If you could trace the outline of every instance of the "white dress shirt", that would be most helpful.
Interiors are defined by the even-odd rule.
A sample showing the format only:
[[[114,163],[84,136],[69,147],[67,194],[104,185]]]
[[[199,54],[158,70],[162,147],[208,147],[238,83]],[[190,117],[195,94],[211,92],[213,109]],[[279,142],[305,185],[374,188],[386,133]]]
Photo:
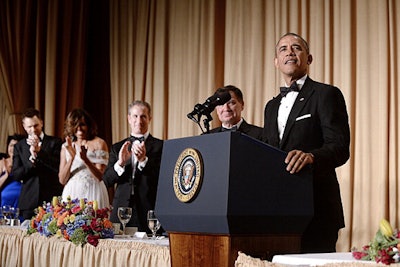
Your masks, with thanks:
[[[282,140],[287,121],[288,117],[296,99],[299,93],[300,92],[292,91],[286,94],[286,96],[282,97],[278,111],[278,115],[277,120],[279,136],[280,140]],[[298,80],[296,82],[298,86],[298,87],[300,91],[307,77],[307,75],[304,76]],[[284,84],[287,88],[289,85]]]

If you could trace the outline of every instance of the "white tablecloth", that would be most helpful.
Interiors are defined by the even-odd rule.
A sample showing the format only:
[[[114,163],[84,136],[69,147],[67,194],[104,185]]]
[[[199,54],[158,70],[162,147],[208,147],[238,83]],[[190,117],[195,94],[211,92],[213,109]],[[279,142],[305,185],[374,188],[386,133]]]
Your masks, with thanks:
[[[355,260],[352,256],[352,252],[343,252],[339,253],[329,253],[307,254],[299,254],[277,255],[274,256],[272,262],[275,263],[290,265],[295,266],[311,266],[322,265],[330,263],[354,263],[356,262],[361,263],[372,264],[376,264],[375,262]]]
[[[171,267],[169,246],[169,242],[167,238],[159,240],[142,239],[118,237],[114,239],[100,239],[97,247],[87,244],[83,246],[73,244],[63,238],[53,237],[48,238],[37,233],[28,236],[25,229],[21,227],[14,227],[0,226],[0,267],[23,267],[27,266],[50,267],[56,266],[65,267],[84,267],[88,266],[95,267],[124,266],[157,267]]]

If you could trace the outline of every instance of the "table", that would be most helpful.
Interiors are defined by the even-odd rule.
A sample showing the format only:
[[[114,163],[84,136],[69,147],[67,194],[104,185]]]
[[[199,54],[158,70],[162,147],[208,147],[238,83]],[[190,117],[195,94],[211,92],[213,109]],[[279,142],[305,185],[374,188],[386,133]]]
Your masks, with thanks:
[[[170,267],[171,263],[168,239],[156,240],[119,239],[100,239],[97,247],[87,244],[83,246],[78,246],[64,239],[53,236],[48,238],[37,233],[28,236],[25,229],[20,227],[0,226],[0,266],[5,267],[14,267],[37,266],[43,267],[62,266],[69,267],[74,266],[98,266],[102,267],[117,266],[144,266]]]
[[[352,256],[351,252],[340,252],[336,253],[329,253],[307,254],[299,254],[277,255],[274,256],[272,262],[277,263],[291,265],[296,266],[311,266],[322,265],[330,263],[365,263],[369,264],[374,262],[363,261],[355,260]]]
[[[240,251],[238,257],[235,263],[235,267],[295,267],[295,266],[302,267],[318,266],[323,267],[360,267],[383,266],[388,266],[371,261],[363,261],[357,260],[353,258],[350,252],[329,253],[309,254],[298,254],[276,255],[273,257],[272,262],[267,261],[252,257],[245,254]],[[399,264],[394,264],[390,266],[399,266]]]

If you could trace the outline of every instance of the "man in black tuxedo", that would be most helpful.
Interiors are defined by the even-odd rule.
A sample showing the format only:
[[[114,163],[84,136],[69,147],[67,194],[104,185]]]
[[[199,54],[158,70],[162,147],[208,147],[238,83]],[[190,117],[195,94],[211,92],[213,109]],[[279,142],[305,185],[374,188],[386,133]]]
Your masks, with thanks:
[[[244,108],[244,104],[243,95],[240,89],[232,85],[230,85],[217,89],[216,94],[222,94],[228,91],[231,96],[231,99],[223,105],[216,106],[216,110],[218,117],[222,124],[222,125],[209,131],[212,133],[227,131],[239,131],[245,134],[260,140],[262,139],[262,128],[248,123],[243,119],[241,113]]]
[[[284,81],[288,88],[281,88],[281,94],[271,100],[266,104],[263,136],[263,140],[267,143],[288,152],[285,162],[290,173],[297,173],[307,166],[312,167],[314,183],[314,216],[302,237],[302,253],[335,252],[339,229],[344,228],[344,218],[339,186],[336,174],[335,168],[344,164],[349,158],[350,133],[345,101],[341,91],[336,87],[314,81],[307,76],[308,69],[313,59],[306,41],[298,35],[293,33],[288,33],[281,37],[276,46],[275,66],[282,73]]]
[[[60,138],[47,135],[43,132],[43,121],[40,112],[30,107],[23,115],[22,122],[28,137],[18,142],[14,147],[14,151],[12,172],[14,179],[21,182],[22,186],[19,201],[19,206],[20,212],[24,219],[30,219],[35,215],[34,210],[45,202],[50,202],[53,196],[60,196],[62,192],[62,186],[58,180],[58,176],[60,153],[62,142]]]
[[[114,187],[116,183],[116,190],[112,204],[113,208],[110,219],[113,222],[119,222],[117,214],[118,207],[126,206],[132,207],[133,211],[132,217],[126,226],[137,226],[139,231],[151,233],[147,225],[147,211],[155,209],[159,173],[162,153],[163,141],[152,136],[149,132],[149,124],[151,120],[151,107],[147,102],[139,101],[134,101],[129,105],[128,112],[128,120],[131,130],[131,136],[113,145],[110,152],[109,162],[103,177],[106,186]]]

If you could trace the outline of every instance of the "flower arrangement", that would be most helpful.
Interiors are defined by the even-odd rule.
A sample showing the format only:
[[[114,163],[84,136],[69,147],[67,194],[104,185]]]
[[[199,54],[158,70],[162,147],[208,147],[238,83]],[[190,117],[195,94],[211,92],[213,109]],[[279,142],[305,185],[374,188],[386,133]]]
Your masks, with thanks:
[[[52,203],[44,203],[36,209],[36,216],[31,219],[29,224],[27,233],[30,234],[37,232],[48,237],[53,236],[63,237],[77,245],[81,245],[82,246],[88,243],[94,246],[98,245],[99,239],[104,238],[113,238],[114,236],[113,227],[111,221],[108,219],[110,210],[109,208],[98,209],[97,201],[88,201],[85,199],[77,199],[71,200],[69,197],[66,202],[61,201],[61,197],[53,197]]]
[[[394,231],[390,224],[386,219],[382,219],[380,223],[379,228],[373,240],[367,245],[363,247],[361,251],[354,249],[352,250],[352,254],[355,259],[361,260],[374,261],[388,265],[394,263],[399,262],[400,238],[400,233],[398,230]]]

